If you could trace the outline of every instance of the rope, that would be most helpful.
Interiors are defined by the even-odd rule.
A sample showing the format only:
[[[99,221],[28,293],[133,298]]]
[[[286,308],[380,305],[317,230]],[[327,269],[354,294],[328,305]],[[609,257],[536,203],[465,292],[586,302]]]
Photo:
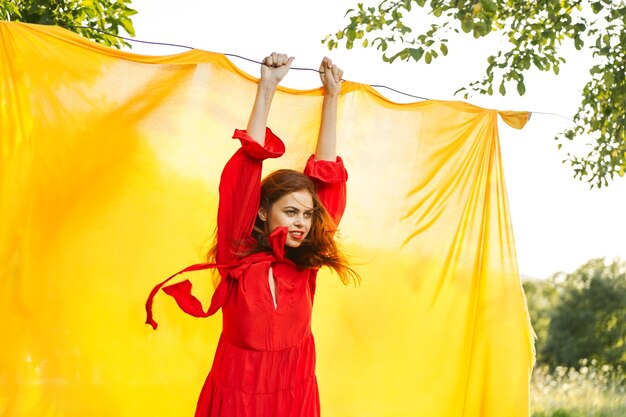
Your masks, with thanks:
[[[94,30],[101,33],[131,42],[156,45],[169,46],[184,48],[190,50],[197,49],[192,47],[184,45],[151,41],[147,41],[124,37],[119,35],[112,34],[100,29],[88,26],[68,26],[70,27]],[[405,96],[421,100],[432,100],[429,98],[423,97],[407,93],[384,85],[376,84],[372,84],[370,87],[386,89]],[[223,53],[223,55],[244,60],[261,65],[262,65],[262,62],[236,54],[230,53]],[[531,111],[532,114],[537,114],[555,116],[573,122],[571,118],[552,112],[545,112]],[[309,71],[320,73],[320,71],[316,69],[304,67],[291,67],[290,70]]]

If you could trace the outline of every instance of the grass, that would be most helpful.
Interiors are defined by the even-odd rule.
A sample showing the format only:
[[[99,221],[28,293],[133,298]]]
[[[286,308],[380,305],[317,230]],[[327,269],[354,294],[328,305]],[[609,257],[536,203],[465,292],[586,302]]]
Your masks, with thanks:
[[[558,367],[551,371],[546,367],[538,367],[534,370],[531,382],[530,395],[531,417],[626,417],[626,376],[623,371],[606,365],[599,367],[594,362],[590,363],[584,360],[578,370],[572,368]]]

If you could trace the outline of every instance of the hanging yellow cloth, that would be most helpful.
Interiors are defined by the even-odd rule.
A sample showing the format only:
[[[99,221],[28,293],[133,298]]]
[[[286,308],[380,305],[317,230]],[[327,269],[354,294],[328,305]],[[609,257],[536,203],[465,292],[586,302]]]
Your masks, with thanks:
[[[152,285],[185,266],[202,261],[216,223],[217,182],[223,165],[237,147],[230,137],[234,128],[245,126],[256,88],[256,79],[236,68],[224,55],[196,50],[172,56],[142,56],[105,48],[60,28],[0,22],[0,416],[190,416],[210,365],[222,323],[219,317],[199,321],[182,313],[168,297],[157,297],[154,310],[160,324],[158,332],[144,324],[144,303]],[[345,82],[339,104],[339,151],[349,172],[348,207],[341,225],[342,245],[364,278],[360,288],[345,287],[329,272],[320,273],[313,317],[322,412],[326,417],[520,417],[528,415],[528,383],[533,358],[532,335],[519,278],[498,140],[497,112],[460,102],[428,101],[411,104],[393,104],[364,84]],[[320,90],[301,91],[282,88],[275,97],[268,125],[286,141],[287,155],[266,165],[266,172],[281,167],[301,168],[313,149],[319,124],[322,98]],[[196,294],[207,303],[213,290],[209,274],[193,273]],[[503,112],[506,122],[520,129],[528,119],[528,112]]]

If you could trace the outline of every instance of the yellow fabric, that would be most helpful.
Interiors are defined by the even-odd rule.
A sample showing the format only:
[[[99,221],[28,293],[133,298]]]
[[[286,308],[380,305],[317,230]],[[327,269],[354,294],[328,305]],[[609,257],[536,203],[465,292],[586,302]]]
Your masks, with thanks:
[[[239,70],[222,55],[198,50],[167,57],[141,56],[105,48],[59,28],[1,22],[0,27],[0,138],[0,416],[190,416],[210,365],[221,325],[220,315],[202,321],[185,315],[162,292],[155,301],[156,332],[144,323],[144,302],[153,285],[181,268],[202,261],[215,225],[218,177],[225,162],[238,146],[230,137],[235,127],[245,127],[257,80]],[[392,103],[366,85],[345,82],[339,106],[339,150],[350,172],[348,208],[341,225],[342,244],[364,279],[360,288],[346,287],[331,272],[320,273],[313,317],[318,357],[317,368],[323,416],[489,417],[528,416],[528,380],[533,360],[532,335],[519,278],[498,141],[497,112],[460,102],[428,101],[411,104]],[[281,167],[301,167],[314,147],[321,110],[322,92],[281,89],[275,97],[268,125],[287,142],[286,157],[266,163],[266,172]],[[209,273],[188,275],[206,305],[213,289]],[[505,112],[506,122],[520,129],[528,118],[528,112]]]

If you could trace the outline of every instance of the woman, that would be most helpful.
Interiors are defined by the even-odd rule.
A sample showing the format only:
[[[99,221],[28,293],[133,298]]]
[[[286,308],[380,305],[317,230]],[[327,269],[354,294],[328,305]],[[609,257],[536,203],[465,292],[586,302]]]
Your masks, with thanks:
[[[321,125],[315,154],[309,158],[303,174],[292,170],[278,170],[260,182],[263,159],[281,157],[285,149],[281,140],[266,127],[270,106],[277,87],[289,70],[293,57],[274,53],[264,59],[255,100],[246,131],[236,130],[233,137],[241,141],[241,147],[226,164],[221,177],[216,242],[209,255],[216,262],[191,266],[181,272],[215,267],[220,270],[221,279],[207,312],[203,312],[201,304],[191,293],[191,283],[186,281],[163,288],[166,293],[174,297],[183,311],[198,317],[207,317],[222,307],[223,329],[212,366],[199,398],[195,416],[304,417],[319,416],[319,398],[315,372],[315,350],[311,327],[311,315],[317,271],[321,266],[330,266],[346,284],[358,278],[336,246],[332,236],[344,211],[347,174],[342,161],[336,154],[336,126],[338,97],[341,90],[342,71],[326,57],[320,65],[320,75],[324,88]],[[148,322],[156,328],[150,312],[153,295],[174,275],[153,290],[147,304]]]

